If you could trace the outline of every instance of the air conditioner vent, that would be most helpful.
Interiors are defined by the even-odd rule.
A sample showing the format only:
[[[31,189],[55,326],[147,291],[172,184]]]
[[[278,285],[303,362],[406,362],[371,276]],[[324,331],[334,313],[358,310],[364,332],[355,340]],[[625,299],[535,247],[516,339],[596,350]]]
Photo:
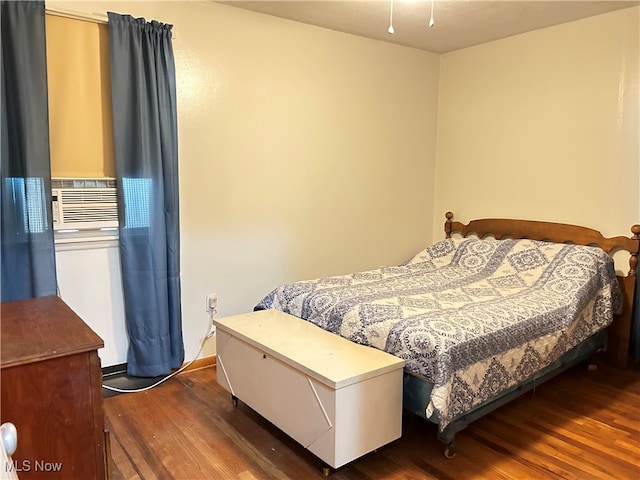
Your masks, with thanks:
[[[52,189],[87,188],[116,188],[116,179],[112,178],[51,178],[51,185]]]
[[[116,184],[115,179],[104,178],[100,179],[77,179],[53,178],[52,185],[54,230],[91,230],[118,227],[118,216]]]
[[[82,205],[108,203],[116,203],[117,201],[115,188],[95,188],[93,189],[60,189],[62,197],[62,201],[66,204],[77,204]]]
[[[88,208],[79,206],[81,207],[66,207],[64,213],[64,219],[66,224],[73,223],[80,223],[107,222],[111,221],[116,222],[118,218],[117,213],[117,206],[113,208],[107,208],[106,206],[102,206],[95,208]]]

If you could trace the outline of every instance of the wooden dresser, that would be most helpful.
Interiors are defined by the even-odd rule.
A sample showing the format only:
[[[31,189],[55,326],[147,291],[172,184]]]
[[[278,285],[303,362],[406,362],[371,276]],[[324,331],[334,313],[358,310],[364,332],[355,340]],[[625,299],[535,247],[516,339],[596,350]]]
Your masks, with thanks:
[[[103,348],[103,341],[57,296],[1,303],[0,320],[1,361],[0,382],[1,399],[0,408],[1,423],[11,421],[17,428],[18,436],[17,449],[13,457],[13,465],[1,467],[15,470],[21,480],[38,478],[74,480],[105,479],[108,471],[108,438],[104,429],[104,419],[100,362],[96,349]]]

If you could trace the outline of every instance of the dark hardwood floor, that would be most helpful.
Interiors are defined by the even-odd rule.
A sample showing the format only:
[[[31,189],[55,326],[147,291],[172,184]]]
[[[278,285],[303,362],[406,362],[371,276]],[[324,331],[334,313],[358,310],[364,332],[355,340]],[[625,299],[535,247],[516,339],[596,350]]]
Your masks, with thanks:
[[[363,457],[332,473],[331,480],[399,479],[640,479],[640,370],[615,370],[604,367],[592,372],[581,366],[574,368],[491,414],[479,420],[456,436],[457,456],[447,460],[442,453],[442,445],[436,438],[436,426],[414,416],[404,416],[402,438]],[[185,373],[147,392],[125,394],[105,399],[106,424],[111,436],[112,469],[113,479],[240,479],[287,479],[298,480],[322,478],[322,462],[242,403],[234,409],[229,394],[217,385],[215,366]]]

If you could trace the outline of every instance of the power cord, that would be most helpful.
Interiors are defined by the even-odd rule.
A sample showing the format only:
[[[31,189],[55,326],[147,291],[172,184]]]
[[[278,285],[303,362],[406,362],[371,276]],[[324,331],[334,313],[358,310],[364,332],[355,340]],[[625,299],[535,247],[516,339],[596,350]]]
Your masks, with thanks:
[[[143,388],[135,389],[122,389],[102,384],[102,387],[107,390],[122,393],[132,393],[146,391],[151,389],[161,384],[167,380],[178,374],[190,366],[201,354],[206,341],[215,335],[216,331],[213,321],[214,317],[218,310],[214,308],[209,311],[209,321],[207,329],[207,333],[201,343],[198,351],[193,359],[174,372],[173,372],[152,385]]]

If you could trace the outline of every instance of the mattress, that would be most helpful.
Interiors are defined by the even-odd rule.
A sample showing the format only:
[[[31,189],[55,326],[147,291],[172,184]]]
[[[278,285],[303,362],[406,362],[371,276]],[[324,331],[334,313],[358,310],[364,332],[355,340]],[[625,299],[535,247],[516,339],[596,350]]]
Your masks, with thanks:
[[[275,308],[304,319],[357,343],[377,348],[406,360],[406,371],[433,384],[425,414],[426,418],[436,415],[440,420],[440,429],[444,429],[451,420],[511,388],[558,360],[562,355],[611,323],[614,311],[620,307],[620,292],[611,258],[599,248],[526,240],[447,239],[423,250],[402,265],[281,285],[272,291],[257,305],[255,309]]]

